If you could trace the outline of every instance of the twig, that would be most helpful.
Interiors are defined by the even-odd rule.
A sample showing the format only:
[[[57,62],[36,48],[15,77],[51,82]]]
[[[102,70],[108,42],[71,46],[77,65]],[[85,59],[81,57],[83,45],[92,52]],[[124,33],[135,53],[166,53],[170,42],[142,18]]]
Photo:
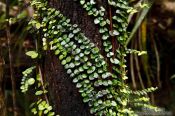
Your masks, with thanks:
[[[138,76],[142,89],[145,89],[145,87],[141,76],[139,63],[138,60],[138,56],[135,55],[134,59],[135,59],[136,68]]]
[[[14,116],[17,116],[17,111],[16,96],[16,86],[14,74],[13,63],[12,65],[13,60],[12,62],[13,58],[11,48],[11,39],[10,30],[10,26],[9,21],[7,21],[6,26],[6,33],[8,45],[9,57],[10,72],[11,81],[12,85],[12,92],[13,106]],[[9,0],[6,0],[6,19],[9,20]]]
[[[115,56],[115,52],[117,47],[117,42],[115,37],[113,35],[111,38],[112,50],[113,54],[114,52],[113,60]],[[110,26],[110,31],[113,32],[113,28],[112,15],[112,10],[110,4],[109,7],[109,12]],[[109,67],[110,72],[112,72],[112,70],[113,64],[111,63],[110,62]]]
[[[44,77],[42,73],[41,66],[39,64],[38,68],[40,77],[40,80],[43,92],[44,92],[44,97],[48,105],[49,103],[49,101],[47,95],[45,93],[46,90],[44,86],[45,86],[44,83]]]
[[[140,84],[143,90],[144,88],[145,90],[145,88],[142,78],[140,70],[140,64],[139,66],[138,56],[136,55],[134,55],[135,62],[137,73],[140,83]],[[134,49],[137,49],[138,45],[137,47],[137,42],[135,42]],[[139,34],[139,38],[140,40],[140,36]]]
[[[155,42],[153,35],[153,32],[151,35],[151,38],[153,45],[155,53],[156,60],[157,68],[157,77],[158,87],[161,87],[160,72],[160,61],[159,56],[160,58],[159,54],[156,43]]]
[[[133,87],[133,89],[136,89],[137,87],[135,79],[134,66],[133,58],[133,54],[130,54],[130,66],[131,76]],[[134,40],[132,40],[131,47],[134,48],[133,46],[134,44]]]
[[[45,92],[46,91],[44,83],[44,74],[43,76],[42,66],[40,61],[39,60],[37,64],[40,77],[41,86],[44,93],[44,97],[47,103],[48,105],[49,103],[49,101],[47,96]],[[40,33],[38,37],[40,39],[35,39],[35,43],[36,51],[40,52],[38,51],[40,51],[40,41],[38,40],[41,40],[40,37],[41,39],[41,35],[42,31],[40,30],[39,29]]]

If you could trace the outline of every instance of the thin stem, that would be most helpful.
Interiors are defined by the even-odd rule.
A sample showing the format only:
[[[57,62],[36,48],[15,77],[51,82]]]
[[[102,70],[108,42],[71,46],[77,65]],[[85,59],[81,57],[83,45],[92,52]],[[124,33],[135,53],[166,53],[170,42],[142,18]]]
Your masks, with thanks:
[[[11,41],[10,26],[9,21],[7,21],[6,26],[6,33],[8,46],[9,56],[9,60],[10,70],[10,74],[12,86],[12,92],[13,106],[14,116],[17,116],[17,111],[16,108],[17,110],[16,97],[16,86],[14,74],[13,63],[12,65],[13,60],[12,62],[13,58],[11,48]],[[9,20],[9,0],[6,0],[6,19]]]
[[[153,32],[151,35],[151,38],[153,45],[155,53],[156,60],[157,68],[157,77],[158,87],[161,87],[160,72],[160,59],[158,58],[160,58],[159,54],[156,43],[153,36]],[[153,31],[152,28],[151,30]]]
[[[112,51],[114,54],[115,57],[115,53],[117,46],[117,42],[115,37],[113,36],[111,37],[112,41],[111,40],[112,44]],[[113,27],[112,14],[112,10],[110,5],[109,7],[109,13],[110,25],[110,29],[111,33],[113,31]]]
[[[111,37],[112,49],[113,54],[114,53],[113,58],[113,60],[115,56],[115,52],[117,47],[117,42],[114,36]],[[110,26],[110,31],[113,32],[113,27],[112,14],[112,10],[110,4],[109,7],[109,12]],[[112,72],[112,70],[113,64],[111,63],[110,62],[109,67],[110,72]]]
[[[141,75],[139,63],[138,58],[139,57],[135,55],[134,59],[135,59],[136,68],[139,79],[142,89],[146,89],[145,88]]]
[[[142,78],[140,70],[140,64],[139,66],[138,56],[136,55],[134,55],[135,62],[137,73],[140,83],[141,86],[143,90],[144,88],[145,90],[145,88]],[[139,43],[135,42],[134,49],[137,49],[138,47],[137,43],[138,44]],[[139,40],[140,38],[140,32],[139,34]]]
[[[131,76],[133,87],[133,89],[136,89],[137,87],[135,79],[134,67],[134,63],[133,54],[131,54],[130,57],[130,66]],[[134,47],[134,40],[132,40],[132,42],[131,47],[134,48],[133,45]]]
[[[40,80],[43,92],[47,91],[46,90],[44,86],[44,79],[43,81],[44,77],[41,69],[41,66],[38,66],[39,73],[40,77]],[[46,99],[47,104],[49,104],[49,101],[47,96],[44,92],[45,101]]]
[[[139,38],[143,38],[141,39],[139,39],[139,44],[140,50],[146,50],[146,45],[147,37],[146,39],[147,35],[146,36],[147,32],[147,20],[146,19],[142,22],[141,27],[139,31]],[[142,57],[142,62],[144,66],[144,68],[146,75],[148,83],[148,87],[151,87],[152,86],[152,82],[149,74],[152,74],[148,72],[151,72],[148,61],[148,58],[149,60],[148,56],[142,56],[141,59]],[[152,93],[150,93],[150,96],[152,104],[154,104],[155,100],[154,99],[154,94]]]
[[[144,22],[142,24],[140,29],[139,30],[139,37],[138,42],[139,48],[137,49],[141,50],[139,51],[146,50],[146,44],[147,38],[145,37],[147,37],[146,33],[147,35],[146,30],[147,32],[146,21],[145,19]],[[148,87],[151,87],[152,85],[150,74],[150,69],[148,60],[148,58],[149,60],[148,55],[143,55],[145,56],[141,56],[141,61],[143,65],[143,69],[145,73],[147,79]]]

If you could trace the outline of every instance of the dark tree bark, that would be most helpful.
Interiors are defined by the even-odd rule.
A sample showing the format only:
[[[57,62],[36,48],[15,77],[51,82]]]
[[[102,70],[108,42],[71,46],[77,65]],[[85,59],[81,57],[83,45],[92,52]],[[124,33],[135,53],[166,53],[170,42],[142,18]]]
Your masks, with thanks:
[[[61,65],[59,60],[55,55],[48,51],[45,60],[45,75],[46,79],[49,84],[49,97],[55,111],[62,116],[90,116],[88,104],[83,103],[82,98],[75,86],[72,82],[72,79],[66,73],[63,66]],[[71,23],[74,24],[78,24],[84,34],[93,42],[100,48],[102,48],[101,38],[98,32],[98,29],[93,22],[93,18],[87,15],[87,12],[80,6],[78,2],[76,2],[73,0],[50,0],[49,2],[50,6],[55,8],[61,11],[66,17],[71,19]],[[102,0],[98,0],[99,4],[100,2]],[[104,3],[106,2],[101,2],[102,3],[106,4]]]
[[[0,45],[0,115],[2,116],[6,116],[6,110],[5,103],[4,90],[4,84],[3,71],[3,66],[4,62],[2,56],[1,52],[2,53],[1,43]]]

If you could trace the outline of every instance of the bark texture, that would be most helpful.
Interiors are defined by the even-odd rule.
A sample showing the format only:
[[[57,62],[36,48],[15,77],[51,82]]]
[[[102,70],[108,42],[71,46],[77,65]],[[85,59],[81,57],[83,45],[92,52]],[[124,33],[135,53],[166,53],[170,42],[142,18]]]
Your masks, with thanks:
[[[75,86],[72,82],[72,79],[66,73],[58,58],[52,53],[48,52],[45,59],[45,73],[46,79],[49,84],[49,96],[55,111],[60,115],[63,116],[90,116],[88,104],[83,103],[82,98]],[[50,0],[49,2],[50,6],[55,8],[61,11],[66,17],[71,19],[71,23],[74,24],[78,24],[84,34],[93,42],[100,48],[101,48],[102,44],[100,34],[99,35],[97,26],[93,23],[93,18],[87,15],[87,12],[79,5],[78,1],[76,2],[73,0]],[[106,3],[99,0],[97,1],[100,3]]]
[[[0,43],[0,116],[6,116],[6,109],[5,104],[4,91],[4,84],[3,71],[3,66],[4,62],[2,56],[1,52],[2,53],[1,45]]]

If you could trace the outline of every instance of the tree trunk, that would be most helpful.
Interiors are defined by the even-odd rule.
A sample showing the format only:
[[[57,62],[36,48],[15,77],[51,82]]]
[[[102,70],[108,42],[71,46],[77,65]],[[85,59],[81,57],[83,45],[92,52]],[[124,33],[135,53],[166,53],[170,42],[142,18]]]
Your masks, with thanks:
[[[3,80],[4,82],[3,75],[3,66],[4,62],[2,56],[1,52],[2,53],[1,45],[0,43],[0,116],[6,116],[6,109],[5,104],[4,91],[4,87]]]
[[[59,115],[64,116],[91,116],[88,105],[84,103],[83,102],[82,98],[75,86],[76,85],[72,83],[72,79],[66,73],[58,58],[53,54],[51,52],[47,52],[45,60],[45,75],[46,79],[49,84],[49,97],[51,102],[54,107],[54,109]],[[100,39],[101,38],[98,32],[98,29],[93,22],[94,22],[93,18],[87,15],[87,13],[79,4],[79,2],[75,2],[75,0],[50,0],[49,2],[50,6],[55,8],[61,11],[67,18],[71,19],[71,23],[74,24],[78,24],[84,34],[93,42],[100,48],[102,48],[102,43]],[[105,4],[107,2],[101,2]],[[98,0],[99,3],[101,0]]]

